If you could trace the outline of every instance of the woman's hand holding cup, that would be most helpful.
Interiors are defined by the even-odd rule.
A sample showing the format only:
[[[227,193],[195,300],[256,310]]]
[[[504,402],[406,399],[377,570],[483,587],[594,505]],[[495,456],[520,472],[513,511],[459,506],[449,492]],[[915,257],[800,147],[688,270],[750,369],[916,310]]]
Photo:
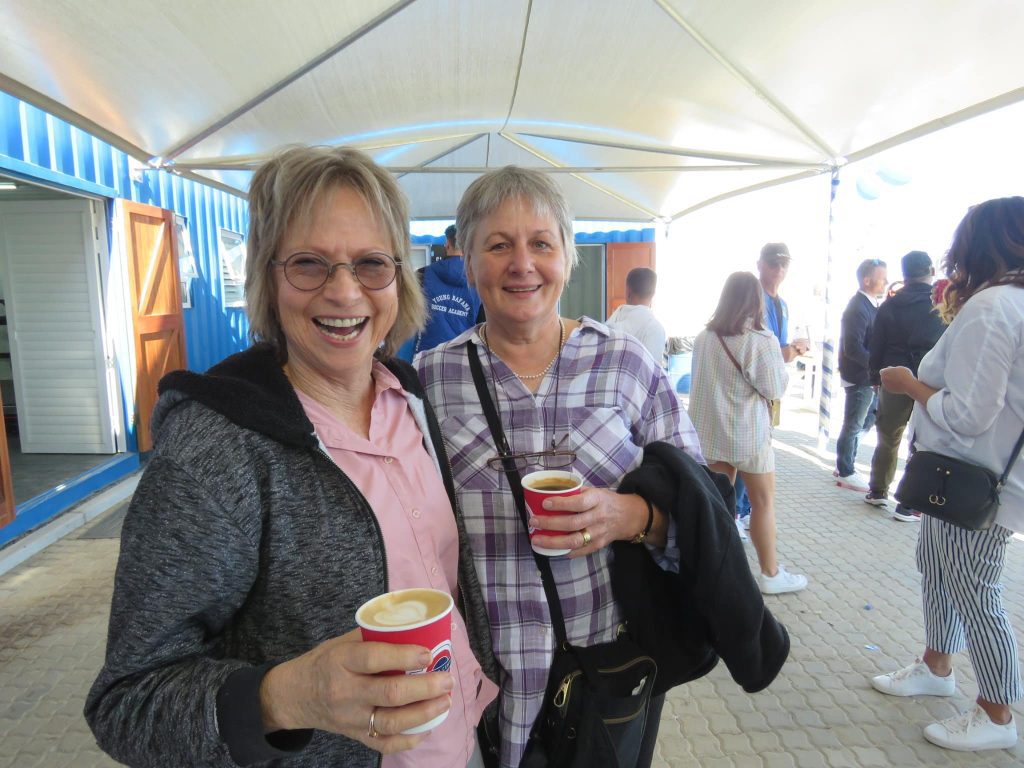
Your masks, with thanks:
[[[422,646],[362,641],[360,629],[356,629],[342,636],[328,640],[302,655],[272,668],[263,679],[260,690],[265,732],[311,728],[342,734],[386,755],[414,748],[427,734],[406,735],[403,731],[414,729],[447,713],[451,705],[450,693],[454,686],[453,676],[447,671],[422,674],[384,674],[398,670],[418,670],[430,665],[431,652]],[[370,731],[371,713],[375,737]]]
[[[522,480],[523,491],[529,519],[529,533],[532,548],[536,553],[547,556],[557,556],[569,554],[579,542],[563,542],[567,537],[557,534],[561,531],[574,529],[549,526],[549,521],[556,518],[558,511],[568,511],[558,507],[547,507],[547,502],[560,498],[570,498],[582,493],[583,478],[568,470],[544,470],[527,474]],[[584,545],[590,544],[589,532],[585,537]]]
[[[648,515],[646,503],[638,496],[631,494],[619,494],[608,489],[588,487],[571,496],[554,496],[543,500],[542,507],[548,514],[541,519],[534,515],[530,521],[531,528],[543,525],[545,535],[537,535],[531,538],[532,545],[553,549],[569,549],[569,557],[582,557],[593,553],[617,540],[630,540],[644,527]]]
[[[364,641],[404,645],[411,644],[427,648],[430,656],[426,663],[413,668],[400,667],[383,671],[384,675],[421,675],[428,672],[449,671],[452,661],[452,614],[454,603],[451,594],[440,590],[425,588],[409,588],[386,593],[369,600],[357,610],[355,617]],[[434,718],[401,731],[407,735],[425,732],[441,724],[447,716],[447,709]]]

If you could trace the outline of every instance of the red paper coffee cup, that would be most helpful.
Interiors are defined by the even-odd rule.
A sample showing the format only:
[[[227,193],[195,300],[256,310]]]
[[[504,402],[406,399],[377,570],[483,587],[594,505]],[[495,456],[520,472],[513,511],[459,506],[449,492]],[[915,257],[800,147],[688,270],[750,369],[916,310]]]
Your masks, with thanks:
[[[559,496],[570,496],[579,494],[582,489],[583,481],[582,477],[570,471],[562,470],[544,470],[531,473],[522,478],[522,483],[526,504],[529,510],[535,517],[558,516],[566,513],[545,510],[542,505],[544,499]],[[538,546],[532,543],[535,536],[540,535],[560,536],[566,533],[562,531],[552,531],[534,528],[530,530],[531,546],[536,553],[548,556],[558,556],[568,554],[571,549],[550,549]]]
[[[379,595],[360,606],[355,617],[364,641],[382,642],[394,644],[418,645],[431,650],[431,661],[426,667],[411,671],[393,670],[382,674],[417,674],[450,670],[452,662],[451,619],[453,600],[448,592],[426,588],[410,588]],[[428,722],[403,731],[404,734],[417,734],[433,729],[447,718],[447,711]]]

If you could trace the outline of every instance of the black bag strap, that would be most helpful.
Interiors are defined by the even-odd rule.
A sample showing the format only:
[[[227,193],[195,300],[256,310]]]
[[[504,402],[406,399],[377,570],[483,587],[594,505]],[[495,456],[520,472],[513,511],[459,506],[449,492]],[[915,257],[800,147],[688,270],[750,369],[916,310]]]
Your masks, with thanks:
[[[725,342],[722,336],[716,330],[715,334],[730,359],[743,379],[765,403],[769,407],[769,413],[771,409],[770,400],[763,395],[746,377],[742,368]]]
[[[511,452],[495,405],[488,390],[475,344],[471,340],[467,346],[468,359],[474,383],[496,447],[503,458],[504,472],[511,488],[516,507],[525,530],[529,536],[528,518],[520,473],[512,459],[507,457]],[[540,574],[557,642],[560,647],[567,645],[567,637],[564,619],[550,564],[546,558],[533,551],[531,546],[531,551]]]
[[[1015,445],[1008,463],[998,481],[996,491],[1000,491],[1005,484],[1012,466],[1015,463],[1024,447],[1024,432],[1023,430]]]

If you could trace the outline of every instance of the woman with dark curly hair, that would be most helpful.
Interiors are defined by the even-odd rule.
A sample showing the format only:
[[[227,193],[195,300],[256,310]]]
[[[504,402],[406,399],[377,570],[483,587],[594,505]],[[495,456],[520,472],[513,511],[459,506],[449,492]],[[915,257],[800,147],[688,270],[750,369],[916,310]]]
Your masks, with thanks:
[[[949,278],[939,311],[949,326],[934,348],[921,361],[917,378],[905,367],[884,368],[880,373],[882,385],[891,392],[907,394],[916,401],[912,421],[916,449],[933,451],[983,466],[998,474],[1003,471],[1024,424],[1024,196],[990,200],[971,208],[959,225],[944,265]],[[917,565],[921,573],[926,647],[921,659],[898,671],[872,678],[872,685],[883,694],[953,696],[956,687],[952,666],[952,655],[967,648],[980,690],[972,710],[925,727],[925,738],[943,748],[965,751],[1013,747],[1018,739],[1010,704],[1024,697],[1016,638],[1003,603],[1001,579],[1007,544],[1013,532],[1024,532],[1024,463],[1015,462],[1000,495],[1001,503],[994,525],[986,530],[966,530],[934,518],[923,519],[917,549]]]

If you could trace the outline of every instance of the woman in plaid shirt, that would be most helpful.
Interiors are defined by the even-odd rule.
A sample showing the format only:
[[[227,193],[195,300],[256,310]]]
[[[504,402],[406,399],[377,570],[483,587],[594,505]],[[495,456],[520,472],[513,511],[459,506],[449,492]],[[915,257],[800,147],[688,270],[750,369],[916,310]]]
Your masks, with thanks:
[[[574,263],[572,220],[564,197],[547,175],[511,166],[477,178],[463,197],[457,212],[458,243],[466,256],[467,276],[482,298],[488,321],[417,358],[417,365],[444,432],[477,569],[488,606],[494,651],[499,663],[501,765],[507,768],[517,767],[543,698],[555,642],[543,587],[505,475],[489,461],[499,455],[471,377],[466,349],[475,344],[509,444],[509,451],[526,472],[549,465],[569,468],[584,477],[586,488],[577,496],[549,501],[550,508],[567,514],[545,518],[544,529],[563,531],[561,535],[535,538],[540,547],[572,550],[568,556],[550,558],[570,642],[583,646],[612,641],[623,619],[610,589],[610,544],[617,540],[645,541],[662,567],[679,567],[668,517],[636,495],[614,492],[623,476],[640,465],[646,443],[667,440],[703,462],[697,435],[660,366],[637,340],[586,317],[574,320],[558,316],[558,302]],[[640,766],[650,765],[663,697],[652,703]]]

